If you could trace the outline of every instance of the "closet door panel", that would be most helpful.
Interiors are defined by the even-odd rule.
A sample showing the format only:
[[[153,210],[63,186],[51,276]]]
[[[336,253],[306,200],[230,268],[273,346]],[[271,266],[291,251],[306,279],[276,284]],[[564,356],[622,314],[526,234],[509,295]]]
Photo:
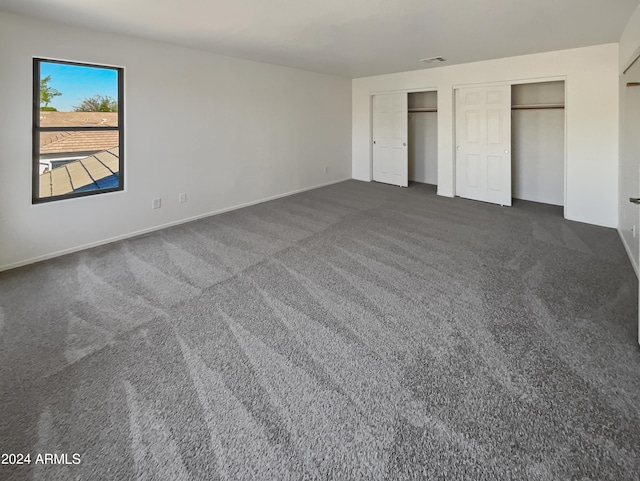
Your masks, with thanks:
[[[499,85],[488,87],[475,87],[456,90],[456,194],[464,198],[511,206],[511,85]]]
[[[398,94],[390,94],[374,95],[373,100],[373,145],[372,178],[376,181],[406,187],[408,186],[408,103],[407,92]]]

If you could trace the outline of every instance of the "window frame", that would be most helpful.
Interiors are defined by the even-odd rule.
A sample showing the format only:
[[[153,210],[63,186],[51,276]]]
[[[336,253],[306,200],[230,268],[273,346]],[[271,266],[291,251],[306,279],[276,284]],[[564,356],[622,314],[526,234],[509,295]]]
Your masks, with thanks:
[[[97,64],[33,57],[33,82],[32,135],[32,204],[38,204],[119,191],[123,191],[125,178],[124,165],[124,68]],[[73,192],[61,195],[46,197],[40,197],[40,133],[54,131],[117,131],[119,135],[119,143],[118,147],[119,157],[118,186],[79,192]],[[42,62],[113,70],[117,72],[118,104],[118,126],[86,126],[64,127],[55,126],[45,127],[40,126],[41,105],[40,98],[40,89],[41,71],[40,66]]]

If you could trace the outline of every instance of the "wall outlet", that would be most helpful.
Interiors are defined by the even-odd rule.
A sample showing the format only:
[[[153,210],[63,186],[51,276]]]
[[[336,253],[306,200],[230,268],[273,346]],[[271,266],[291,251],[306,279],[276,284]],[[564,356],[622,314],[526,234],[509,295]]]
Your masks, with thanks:
[[[633,238],[637,237],[636,236],[636,226],[634,225],[631,230],[633,235]]]
[[[187,193],[180,193],[178,196],[178,202],[181,203],[185,203],[187,201],[186,194]]]
[[[161,208],[161,198],[154,198],[152,201],[152,209],[157,209]]]

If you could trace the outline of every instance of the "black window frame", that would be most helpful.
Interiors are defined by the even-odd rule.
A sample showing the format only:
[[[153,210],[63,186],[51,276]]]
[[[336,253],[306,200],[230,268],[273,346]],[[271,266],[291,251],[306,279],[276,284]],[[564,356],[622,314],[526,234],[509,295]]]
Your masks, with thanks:
[[[68,199],[120,191],[124,191],[124,82],[124,68],[88,63],[33,57],[33,98],[32,155],[32,204],[39,204]],[[40,166],[40,133],[49,131],[119,131],[119,161],[118,186],[79,192],[73,192],[61,195],[46,197],[40,197],[40,176],[39,172]],[[40,126],[41,107],[40,96],[40,81],[41,75],[40,66],[42,62],[113,70],[117,72],[118,98],[118,126],[108,126],[44,127]]]

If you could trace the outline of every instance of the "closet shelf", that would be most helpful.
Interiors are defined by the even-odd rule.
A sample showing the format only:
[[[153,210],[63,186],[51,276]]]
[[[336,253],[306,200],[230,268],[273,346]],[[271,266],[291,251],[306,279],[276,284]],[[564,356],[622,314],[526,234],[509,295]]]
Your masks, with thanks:
[[[564,104],[523,104],[519,105],[513,105],[511,110],[526,110],[547,109],[563,109],[565,108]]]
[[[409,113],[416,112],[437,112],[437,108],[409,108],[408,111]]]

